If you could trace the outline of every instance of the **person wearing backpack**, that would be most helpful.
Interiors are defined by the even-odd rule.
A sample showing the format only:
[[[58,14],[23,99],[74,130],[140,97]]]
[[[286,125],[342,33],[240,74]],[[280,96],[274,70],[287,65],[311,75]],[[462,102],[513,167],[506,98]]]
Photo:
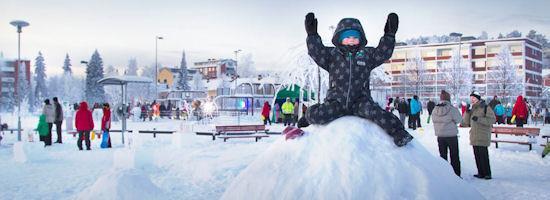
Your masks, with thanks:
[[[492,127],[496,120],[493,110],[487,105],[478,92],[472,92],[470,95],[472,106],[471,110],[465,113],[461,125],[463,127],[471,127],[470,132],[470,143],[473,147],[476,164],[478,170],[478,174],[475,174],[474,177],[487,180],[492,179],[488,150],[488,146],[490,146],[490,142]]]

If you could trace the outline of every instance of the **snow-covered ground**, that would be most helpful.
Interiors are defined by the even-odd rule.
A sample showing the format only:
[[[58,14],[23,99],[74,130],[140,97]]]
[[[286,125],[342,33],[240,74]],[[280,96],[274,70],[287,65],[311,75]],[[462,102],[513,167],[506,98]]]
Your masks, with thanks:
[[[99,149],[99,140],[92,141],[92,151],[78,151],[75,138],[64,133],[64,143],[45,148],[38,140],[38,136],[34,135],[35,142],[24,142],[19,149],[16,134],[4,133],[0,148],[0,199],[152,199],[219,199],[240,173],[257,160],[261,160],[274,145],[286,145],[281,136],[273,135],[256,142],[252,139],[218,140],[213,141],[210,137],[195,135],[193,131],[208,129],[215,124],[229,124],[236,123],[236,119],[225,117],[212,120],[212,124],[199,124],[166,119],[155,122],[129,122],[128,129],[137,130],[178,130],[176,135],[159,135],[155,138],[151,135],[143,134],[126,137],[126,142],[131,141],[131,148],[124,147],[121,143],[120,133],[112,133],[114,149]],[[550,199],[550,158],[541,159],[542,146],[536,145],[531,152],[525,145],[503,144],[496,150],[493,145],[489,150],[493,180],[481,180],[471,177],[477,173],[471,145],[469,145],[467,128],[461,128],[459,142],[463,181],[488,199]],[[416,139],[415,143],[423,146],[430,154],[439,159],[436,140],[432,124],[425,124],[426,116],[422,116],[423,129],[411,130]],[[27,116],[23,118],[24,140],[28,130],[34,128],[38,117]],[[12,127],[16,124],[17,116],[2,114],[2,120]],[[255,124],[259,123],[259,117],[241,117],[241,123]],[[550,126],[540,126],[543,134],[550,134]],[[273,125],[269,129],[282,130],[282,125]],[[113,128],[118,128],[121,124],[115,123]],[[538,138],[540,144],[544,140]],[[519,140],[525,138],[513,137]]]

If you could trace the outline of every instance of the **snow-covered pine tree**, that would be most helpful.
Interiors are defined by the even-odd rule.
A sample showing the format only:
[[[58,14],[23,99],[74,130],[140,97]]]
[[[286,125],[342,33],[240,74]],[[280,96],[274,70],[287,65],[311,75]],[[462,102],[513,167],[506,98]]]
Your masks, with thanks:
[[[237,68],[239,77],[246,78],[255,77],[255,68],[253,59],[252,54],[249,53],[241,57],[240,61],[238,64]]]
[[[482,40],[487,40],[489,37],[487,32],[486,31],[482,31],[480,35],[477,39]]]
[[[182,57],[180,65],[180,69],[178,73],[179,75],[179,77],[177,87],[182,90],[187,90],[191,89],[189,85],[187,77],[188,77],[188,71],[187,67],[185,51],[182,52]],[[222,78],[224,76],[226,76],[222,74]]]
[[[492,91],[490,92],[502,97],[508,102],[516,96],[522,94],[523,88],[523,76],[519,75],[517,67],[514,63],[513,57],[510,51],[510,49],[507,45],[503,45],[500,52],[496,56],[496,62],[494,66],[488,66],[492,69],[490,69],[487,74],[488,84],[489,84],[488,89]]]
[[[522,37],[522,33],[517,30],[513,30],[513,31],[507,34],[506,37],[507,38],[518,38]]]
[[[71,66],[72,66],[70,62],[71,61],[69,57],[68,52],[66,55],[66,59],[65,57],[63,68],[64,74],[72,74],[72,71]]]
[[[138,64],[136,58],[132,58],[129,60],[128,67],[125,74],[128,75],[137,76]]]
[[[34,98],[35,96],[35,100],[34,104],[37,105],[41,105],[41,102],[47,98],[48,98],[48,89],[46,83],[45,65],[43,56],[41,52],[39,52],[38,55],[35,60],[35,74],[36,86],[34,91],[35,93]]]
[[[105,100],[105,92],[103,87],[104,86],[96,82],[104,77],[103,68],[103,62],[101,57],[97,50],[93,54],[87,66],[86,73],[86,80],[85,95],[86,99],[91,106],[95,103],[103,103]]]
[[[28,80],[27,77],[26,69],[27,67],[25,62],[21,62],[19,66],[18,65],[17,76],[17,89],[16,93],[17,97],[16,98],[19,103],[18,105],[21,105],[23,111],[23,108],[29,106],[23,104],[27,104],[29,99],[31,90],[29,84],[30,86],[29,79]]]
[[[107,67],[104,72],[104,76],[116,76],[118,75],[118,71],[111,65],[107,66]]]
[[[450,59],[443,64],[442,74],[443,77],[438,77],[438,80],[443,80],[445,83],[447,92],[453,95],[452,101],[455,103],[458,103],[460,99],[458,98],[462,95],[466,95],[470,93],[472,89],[473,80],[473,72],[470,63],[459,55],[459,53],[456,49]]]

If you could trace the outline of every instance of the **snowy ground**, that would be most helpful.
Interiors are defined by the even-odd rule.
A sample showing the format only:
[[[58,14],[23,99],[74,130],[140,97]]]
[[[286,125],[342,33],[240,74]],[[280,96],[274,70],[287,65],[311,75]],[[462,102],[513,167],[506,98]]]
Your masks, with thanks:
[[[132,149],[121,146],[120,133],[112,133],[114,149],[99,149],[99,140],[92,141],[92,151],[78,151],[75,138],[64,133],[64,144],[55,144],[51,147],[43,148],[43,143],[37,142],[38,136],[34,136],[35,142],[24,142],[22,146],[27,162],[18,162],[15,158],[22,158],[13,150],[19,145],[14,145],[17,138],[16,134],[4,133],[0,148],[0,199],[85,199],[103,197],[102,199],[147,199],[153,195],[157,198],[174,199],[219,199],[227,188],[240,172],[278,140],[282,137],[273,135],[256,143],[251,139],[228,140],[225,144],[222,140],[212,141],[210,137],[194,135],[193,131],[209,129],[212,124],[199,124],[170,120],[161,120],[157,122],[129,122],[129,128],[135,130],[165,129],[178,131],[177,135],[159,135],[155,138],[144,134],[132,136]],[[533,151],[529,151],[527,146],[511,144],[502,144],[498,150],[492,146],[489,150],[493,180],[481,180],[471,177],[477,172],[471,146],[469,145],[467,128],[460,128],[460,154],[463,179],[488,199],[550,199],[550,158],[541,159],[542,146],[536,145]],[[426,116],[422,116],[423,128],[412,132],[418,142],[423,145],[433,156],[438,157],[437,145],[432,124],[425,124]],[[26,140],[27,131],[36,125],[37,117],[23,117],[24,136]],[[16,124],[16,116],[3,114],[1,119],[12,127]],[[236,119],[224,117],[212,121],[213,124],[229,124],[236,123]],[[259,123],[257,117],[241,118],[241,123]],[[550,134],[550,126],[540,126],[543,134]],[[273,125],[271,130],[282,130],[282,125]],[[114,123],[114,128],[121,126]]]

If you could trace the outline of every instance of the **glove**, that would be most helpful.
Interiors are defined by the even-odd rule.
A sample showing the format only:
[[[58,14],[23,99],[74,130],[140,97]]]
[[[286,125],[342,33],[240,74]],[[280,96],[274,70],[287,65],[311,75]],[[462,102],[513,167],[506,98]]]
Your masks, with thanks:
[[[390,13],[388,16],[384,31],[385,31],[386,34],[390,34],[395,35],[395,34],[397,31],[399,22],[398,15],[394,13]]]
[[[314,15],[315,14],[311,12],[307,14],[305,20],[305,28],[308,35],[313,35],[317,34],[317,26],[318,22]]]
[[[478,117],[476,116],[474,116],[471,118],[473,121],[477,121],[478,119]]]

